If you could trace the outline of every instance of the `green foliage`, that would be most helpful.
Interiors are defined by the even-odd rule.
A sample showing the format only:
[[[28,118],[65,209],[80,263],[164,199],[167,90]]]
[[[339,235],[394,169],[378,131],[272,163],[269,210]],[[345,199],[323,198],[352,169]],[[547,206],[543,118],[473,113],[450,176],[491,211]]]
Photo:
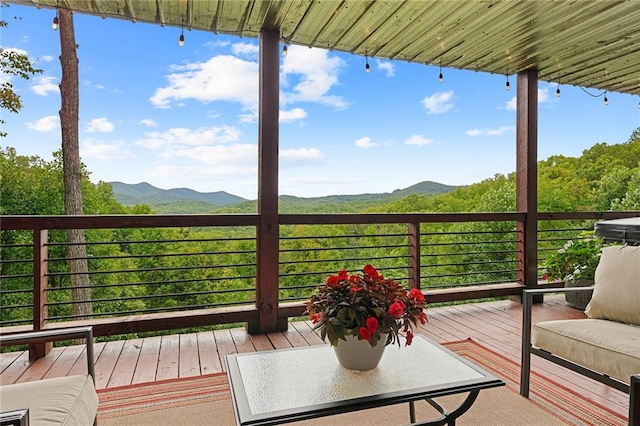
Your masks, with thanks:
[[[553,280],[576,281],[580,279],[594,280],[595,272],[600,259],[602,248],[602,240],[591,237],[592,233],[588,234],[583,234],[581,238],[573,239],[568,241],[558,250],[546,259],[545,266],[548,280]]]
[[[20,96],[13,90],[11,79],[14,75],[27,81],[33,75],[44,72],[43,70],[33,67],[27,55],[16,50],[11,50],[0,47],[0,109],[4,109],[17,114],[23,107]],[[6,28],[8,25],[6,21],[0,20],[0,28]],[[5,132],[0,131],[0,137],[6,136]],[[5,124],[4,120],[0,118],[0,124]],[[9,6],[2,4],[0,8],[1,9]]]

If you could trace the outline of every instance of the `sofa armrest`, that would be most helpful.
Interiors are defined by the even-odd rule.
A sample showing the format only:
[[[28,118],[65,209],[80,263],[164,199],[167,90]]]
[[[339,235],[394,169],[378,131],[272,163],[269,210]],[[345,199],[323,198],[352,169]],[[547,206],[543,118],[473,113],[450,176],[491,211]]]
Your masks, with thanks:
[[[93,339],[93,333],[91,326],[68,328],[24,332],[6,335],[0,335],[0,347],[5,346],[31,344],[55,341],[59,341],[71,339],[84,338],[86,342],[87,354],[87,368],[90,375],[95,380],[94,354]]]

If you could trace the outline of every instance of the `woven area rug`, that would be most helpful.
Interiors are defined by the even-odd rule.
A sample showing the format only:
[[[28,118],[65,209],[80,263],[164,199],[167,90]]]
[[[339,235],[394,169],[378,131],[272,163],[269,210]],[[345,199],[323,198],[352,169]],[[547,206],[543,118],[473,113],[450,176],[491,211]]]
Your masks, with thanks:
[[[457,420],[458,425],[627,425],[626,418],[586,399],[580,395],[534,372],[531,379],[531,398],[527,400],[519,395],[519,365],[503,356],[486,348],[471,340],[445,344],[448,348],[504,379],[508,386],[481,391],[477,400],[470,410]],[[219,425],[236,425],[226,374],[216,374],[108,389],[98,391],[100,401],[98,414],[99,426],[128,425],[154,425],[161,424],[184,425],[204,424]],[[408,403],[345,414],[292,424],[319,425],[401,425],[409,423]],[[416,403],[418,420],[425,421],[438,415],[426,402]],[[464,396],[454,396],[439,400],[446,406],[458,403]]]

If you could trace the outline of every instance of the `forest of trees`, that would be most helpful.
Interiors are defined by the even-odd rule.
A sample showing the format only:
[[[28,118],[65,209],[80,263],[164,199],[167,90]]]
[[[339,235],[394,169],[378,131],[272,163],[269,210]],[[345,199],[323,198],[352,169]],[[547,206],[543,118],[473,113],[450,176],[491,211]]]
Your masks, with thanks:
[[[134,312],[145,312],[251,303],[255,294],[255,227],[194,228],[107,229],[86,231],[93,317],[121,315]],[[406,276],[407,228],[405,224],[375,225],[294,225],[281,227],[281,301],[304,299],[327,273],[334,270],[336,265],[353,269],[371,259],[389,276]],[[640,210],[640,128],[634,131],[627,142],[611,145],[600,143],[584,151],[581,157],[553,156],[538,163],[538,211],[581,211]],[[423,287],[514,281],[514,224],[506,222],[423,224]],[[513,174],[501,175],[443,194],[427,196],[413,194],[384,203],[362,201],[356,206],[346,203],[301,203],[284,199],[279,206],[282,213],[355,213],[515,212],[515,178]],[[0,215],[64,215],[62,156],[55,152],[52,161],[19,155],[13,148],[0,148]],[[26,324],[31,321],[32,289],[32,232],[1,231],[0,260],[2,283],[0,298],[2,325]],[[49,235],[49,318],[54,321],[73,318],[65,231],[51,231]],[[118,203],[109,184],[90,182],[90,171],[83,169],[82,188],[85,214],[154,214],[147,204],[128,207]],[[209,213],[256,213],[255,201],[217,209]]]

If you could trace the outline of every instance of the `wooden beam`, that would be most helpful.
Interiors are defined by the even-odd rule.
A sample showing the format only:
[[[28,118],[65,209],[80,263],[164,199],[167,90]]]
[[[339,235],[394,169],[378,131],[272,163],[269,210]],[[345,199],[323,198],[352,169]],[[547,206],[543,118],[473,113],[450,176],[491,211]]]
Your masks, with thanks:
[[[256,306],[259,311],[259,323],[252,322],[247,324],[248,333],[263,333],[286,329],[287,321],[278,321],[279,261],[278,187],[279,98],[279,31],[262,30],[260,41],[259,100],[259,129],[258,206],[259,222],[257,234],[257,277]]]
[[[517,91],[516,154],[516,211],[525,213],[524,222],[518,222],[518,270],[517,281],[527,287],[535,287],[537,283],[537,123],[538,81],[537,70],[531,70],[518,73]]]

